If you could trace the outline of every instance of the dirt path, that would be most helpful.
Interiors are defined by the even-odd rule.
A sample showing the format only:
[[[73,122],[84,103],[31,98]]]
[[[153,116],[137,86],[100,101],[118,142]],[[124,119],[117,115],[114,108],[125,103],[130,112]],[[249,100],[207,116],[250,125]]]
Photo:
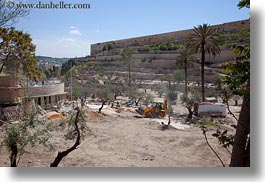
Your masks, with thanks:
[[[221,167],[221,164],[207,145],[203,136],[200,128],[196,126],[191,126],[183,130],[179,130],[173,129],[162,131],[159,124],[151,119],[135,118],[136,113],[128,111],[123,111],[120,113],[111,113],[109,110],[107,116],[102,116],[102,118],[98,118],[97,122],[89,122],[88,124],[96,136],[89,136],[85,138],[80,147],[64,159],[60,165],[62,167]],[[31,148],[28,148],[26,153],[21,160],[19,167],[47,167],[53,160],[58,152],[49,152],[39,146]],[[209,141],[216,150],[225,163],[229,163],[230,154],[218,144],[218,140],[210,136],[213,130],[208,132]],[[62,150],[72,145],[73,141],[65,141],[63,138],[63,133],[56,133],[53,141],[56,145],[58,150]],[[9,166],[8,152],[1,148],[0,162],[0,166]]]

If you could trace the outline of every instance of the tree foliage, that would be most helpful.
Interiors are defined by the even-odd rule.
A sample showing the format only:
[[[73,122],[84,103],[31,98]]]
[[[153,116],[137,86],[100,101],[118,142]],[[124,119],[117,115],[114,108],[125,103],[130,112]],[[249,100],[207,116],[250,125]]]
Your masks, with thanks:
[[[228,84],[234,95],[238,95],[243,97],[243,103],[238,121],[237,128],[234,145],[233,144],[233,149],[230,166],[233,167],[250,167],[250,52],[250,48],[246,47],[238,46],[235,51],[239,56],[239,60],[234,63],[226,64],[224,68],[225,73],[229,75],[223,78],[223,79],[226,84]]]
[[[225,63],[224,68],[224,72],[229,75],[222,78],[222,79],[225,84],[227,84],[234,95],[244,96],[249,95],[249,88],[247,87],[247,83],[250,78],[250,63],[249,61],[245,61],[241,62],[242,61],[238,61],[234,63],[229,62]]]
[[[234,145],[234,135],[230,134],[228,134],[228,130],[222,131],[220,131],[219,129],[215,132],[217,133],[212,134],[212,136],[217,138],[220,144],[229,151],[230,155],[232,153],[227,149],[230,147]]]
[[[194,60],[193,56],[190,55],[186,47],[185,49],[183,49],[179,55],[178,55],[176,59],[176,63],[177,67],[181,67],[179,68],[184,69],[185,75],[185,94],[187,94],[188,90],[188,69],[192,67],[193,67],[193,58]]]
[[[144,99],[144,98],[146,94],[144,92],[140,92],[139,89],[140,88],[138,88],[134,86],[135,87],[128,87],[125,94],[126,94],[126,97],[127,95],[129,99],[133,100],[136,105],[137,107],[139,103],[139,102]]]
[[[47,79],[56,78],[60,78],[61,74],[61,71],[59,67],[53,66],[54,67],[47,70],[45,70],[45,74]]]
[[[249,97],[250,91],[247,85],[247,84],[250,79],[250,57],[251,59],[250,50],[250,36],[248,33],[248,36],[245,36],[244,41],[239,45],[235,46],[235,48],[234,53],[238,55],[237,60],[236,62],[228,62],[226,63],[222,66],[223,70],[223,72],[227,75],[222,77],[222,79],[223,83],[227,84],[234,95],[244,96]]]
[[[194,111],[194,104],[200,101],[200,99],[198,95],[199,94],[195,94],[197,93],[193,91],[191,92],[186,93],[188,94],[183,94],[181,97],[181,99],[187,109],[189,113],[188,118],[186,119],[191,119]]]
[[[95,89],[96,96],[102,104],[102,105],[99,109],[99,113],[101,113],[102,108],[103,110],[104,105],[108,104],[107,103],[107,102],[115,100],[114,99],[114,94],[111,90],[110,87],[104,85],[102,86],[97,86],[96,91]]]
[[[117,98],[117,96],[121,96],[122,93],[124,93],[126,88],[125,89],[124,85],[112,83],[108,84],[108,86],[111,92],[113,93],[114,99],[115,101]]]
[[[17,167],[19,163],[20,158],[24,155],[26,146],[34,147],[37,143],[42,145],[49,149],[53,149],[53,146],[49,140],[51,137],[50,131],[54,128],[50,125],[46,125],[45,121],[36,117],[36,113],[32,110],[25,106],[30,102],[24,100],[19,108],[20,112],[19,123],[15,124],[10,124],[6,125],[2,128],[4,133],[4,139],[0,145],[5,147],[9,150],[10,154],[10,159],[11,167]]]
[[[238,121],[235,138],[234,139],[233,148],[230,166],[233,167],[250,167],[250,57],[250,42],[248,38],[247,41],[240,45],[236,46],[235,53],[239,55],[237,61],[224,64],[223,68],[226,75],[221,80],[228,86],[232,93],[234,95],[243,97],[243,102],[240,114]]]
[[[35,45],[32,44],[32,40],[29,34],[24,33],[21,31],[16,30],[12,27],[13,28],[0,28],[0,73],[2,72],[4,67],[5,67],[7,72],[13,74],[17,74],[21,68],[24,74],[25,74],[27,78],[32,79],[38,79],[40,76],[40,72],[37,67],[37,60],[35,54]]]
[[[194,27],[193,33],[188,41],[187,47],[190,52],[191,50],[191,53],[207,53],[210,55],[216,56],[217,55],[220,53],[220,49],[218,43],[217,38],[214,36],[216,32],[216,29],[211,27],[207,24],[202,24],[204,25],[199,25],[198,27]]]
[[[150,53],[148,52],[161,51],[169,51],[176,50],[184,48],[184,45],[180,44],[182,43],[177,43],[172,40],[168,40],[168,42],[166,43],[157,43],[153,45],[147,46],[138,50],[141,52],[146,52]]]
[[[250,8],[250,0],[240,0],[240,2],[238,4],[238,8],[240,9],[246,7],[246,8]]]
[[[64,136],[65,140],[74,140],[78,133],[77,141],[74,146],[65,152],[57,152],[59,156],[57,156],[51,165],[51,167],[57,167],[63,158],[67,156],[71,152],[76,149],[81,144],[81,140],[84,139],[87,134],[92,135],[94,134],[87,125],[84,115],[83,111],[78,108],[71,114],[70,114],[68,118],[59,120],[56,122],[49,122],[42,118],[38,117],[37,113],[33,112],[29,110],[25,109],[24,103],[20,109],[20,115],[19,123],[15,124],[9,124],[5,125],[1,128],[4,133],[4,138],[1,144],[2,147],[6,147],[10,153],[10,159],[11,167],[17,167],[19,163],[20,159],[25,153],[28,147],[34,147],[37,145],[41,145],[45,147],[49,151],[55,151],[55,145],[51,142],[52,136],[53,138],[52,132],[56,132],[61,131],[65,133]],[[61,153],[64,155],[59,155]]]
[[[198,27],[194,27],[193,33],[188,41],[187,45],[187,49],[192,53],[200,53],[201,55],[201,70],[202,90],[202,100],[204,103],[205,99],[205,90],[204,79],[205,75],[204,74],[205,56],[208,52],[209,57],[211,55],[215,57],[216,55],[220,54],[221,51],[219,47],[217,38],[214,36],[216,32],[216,29],[211,27],[207,24],[202,24],[204,25],[199,25]]]

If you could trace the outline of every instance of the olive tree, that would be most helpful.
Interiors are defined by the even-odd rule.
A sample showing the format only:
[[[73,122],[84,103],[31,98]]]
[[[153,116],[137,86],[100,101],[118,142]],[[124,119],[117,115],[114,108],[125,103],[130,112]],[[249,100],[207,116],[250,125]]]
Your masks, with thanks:
[[[55,145],[51,141],[53,136],[52,132],[56,132],[61,131],[64,133],[65,140],[73,140],[76,136],[76,140],[72,147],[69,148],[64,151],[58,153],[54,160],[50,165],[50,167],[57,167],[64,158],[70,153],[78,148],[81,143],[81,139],[85,137],[87,133],[93,135],[92,131],[89,128],[86,123],[82,109],[76,108],[75,110],[69,117],[65,119],[63,117],[60,121],[54,122],[48,122],[42,118],[38,118],[36,113],[25,110],[22,106],[20,110],[23,114],[17,124],[6,124],[1,128],[4,134],[4,138],[1,143],[1,147],[6,147],[10,153],[10,167],[16,167],[19,165],[20,159],[25,153],[28,146],[34,147],[38,144],[43,146],[51,151],[56,150]]]
[[[22,68],[22,72],[26,75],[27,78],[32,79],[37,79],[41,76],[40,72],[37,67],[37,59],[35,53],[36,46],[32,44],[32,40],[29,34],[27,34],[21,31],[19,31],[12,27],[13,28],[0,28],[0,73],[2,73],[5,67],[6,72],[10,74],[14,74],[16,76]]]
[[[133,100],[136,106],[138,106],[141,100],[143,100],[145,96],[145,93],[144,92],[140,92],[138,88],[134,87],[129,87],[126,92],[126,94],[129,98],[129,99]]]
[[[85,120],[83,111],[79,108],[77,107],[74,112],[68,119],[64,120],[60,124],[61,129],[63,130],[66,128],[67,128],[67,132],[65,135],[65,139],[68,140],[73,140],[75,139],[75,143],[70,147],[67,149],[63,151],[59,151],[56,157],[52,163],[51,162],[50,167],[58,167],[58,166],[63,159],[72,152],[77,149],[78,149],[78,147],[81,143],[82,138],[87,134],[87,132],[91,135],[93,135],[92,131],[89,128],[86,123],[86,120]]]
[[[105,105],[109,102],[114,100],[113,94],[114,95],[110,88],[110,87],[103,85],[105,86],[97,86],[95,93],[96,93],[96,96],[102,104],[101,103],[101,107],[100,107],[98,112],[101,113],[102,110]]]
[[[192,117],[194,110],[194,104],[200,101],[200,99],[198,95],[193,92],[188,92],[187,95],[185,94],[181,96],[181,99],[187,109],[189,113],[187,119],[189,119],[187,120],[192,119]]]
[[[50,131],[53,127],[46,125],[44,120],[36,117],[36,111],[29,109],[25,105],[30,104],[31,100],[27,99],[28,100],[24,100],[19,108],[19,122],[16,124],[10,124],[4,125],[2,129],[4,134],[4,138],[1,144],[2,147],[6,147],[10,153],[10,163],[11,167],[17,167],[19,163],[20,159],[25,153],[25,148],[30,145],[30,146],[34,147],[36,143],[41,144],[48,148],[52,149],[53,147],[49,140],[51,138]]]

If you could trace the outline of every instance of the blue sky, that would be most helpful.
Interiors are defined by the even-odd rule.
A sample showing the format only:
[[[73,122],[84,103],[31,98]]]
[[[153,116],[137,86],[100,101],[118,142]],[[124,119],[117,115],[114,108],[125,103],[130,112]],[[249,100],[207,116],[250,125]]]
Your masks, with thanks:
[[[205,23],[212,25],[219,24],[232,21],[236,21],[246,19],[250,17],[249,9],[238,9],[237,4],[240,0],[75,0],[65,0],[64,3],[87,3],[91,5],[91,9],[67,10],[51,9],[47,10],[39,9],[32,9],[28,16],[20,19],[16,25],[17,28],[31,34],[34,43],[37,47],[36,54],[40,55],[56,57],[78,57],[85,56],[90,54],[90,45],[95,43],[147,35],[190,29],[198,25]],[[28,3],[37,3],[40,1],[27,0],[23,0]],[[43,3],[50,2],[46,0],[39,0]],[[60,0],[57,0],[53,3],[59,3]]]

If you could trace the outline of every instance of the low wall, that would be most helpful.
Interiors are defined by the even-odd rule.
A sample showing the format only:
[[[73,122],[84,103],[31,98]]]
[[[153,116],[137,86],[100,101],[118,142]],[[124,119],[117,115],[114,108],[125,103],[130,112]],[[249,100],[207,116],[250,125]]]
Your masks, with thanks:
[[[2,81],[1,84],[4,86],[0,86],[0,104],[5,105],[11,104],[15,104],[20,103],[22,98],[27,96],[34,97],[54,96],[59,95],[66,95],[66,93],[64,91],[64,83],[55,84],[47,85],[38,85],[40,86],[22,88],[17,86],[16,87],[14,86],[13,85],[14,82],[6,82],[5,85]],[[1,79],[7,81],[10,79],[7,77],[3,78],[5,79]],[[12,87],[10,87],[10,83],[12,83]]]
[[[56,95],[63,94],[64,92],[64,83],[59,83],[61,84],[44,85],[37,86],[33,87],[29,87],[28,89],[25,89],[26,95],[29,95],[33,97],[39,96],[43,96]]]

